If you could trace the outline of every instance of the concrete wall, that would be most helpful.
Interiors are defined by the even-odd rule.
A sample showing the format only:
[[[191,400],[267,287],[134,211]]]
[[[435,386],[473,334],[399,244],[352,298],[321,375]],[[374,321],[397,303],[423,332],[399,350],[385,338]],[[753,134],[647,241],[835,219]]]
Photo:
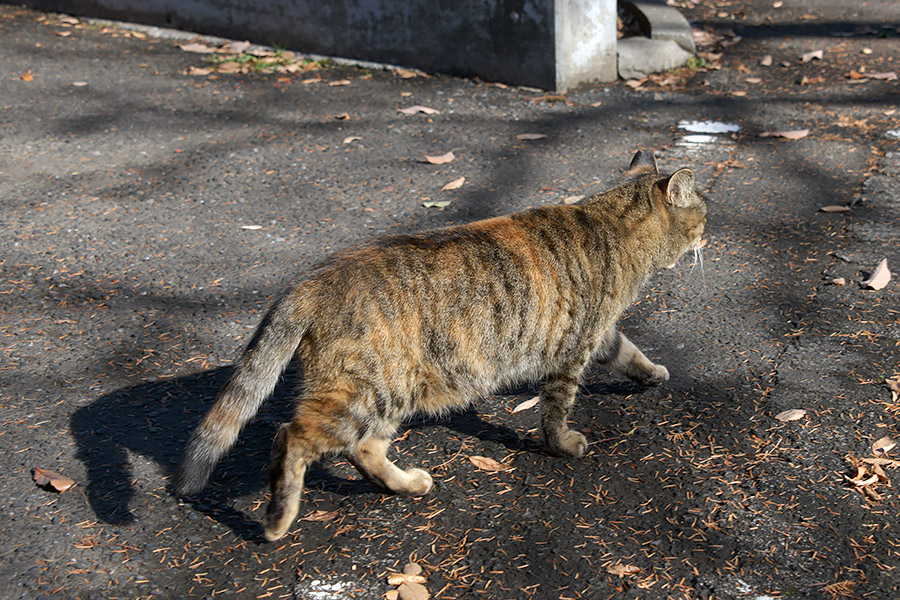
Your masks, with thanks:
[[[424,70],[564,91],[586,81],[610,81],[616,78],[616,0],[72,0],[25,0],[26,4],[39,9],[169,27],[270,45],[275,44],[298,51],[420,68]]]

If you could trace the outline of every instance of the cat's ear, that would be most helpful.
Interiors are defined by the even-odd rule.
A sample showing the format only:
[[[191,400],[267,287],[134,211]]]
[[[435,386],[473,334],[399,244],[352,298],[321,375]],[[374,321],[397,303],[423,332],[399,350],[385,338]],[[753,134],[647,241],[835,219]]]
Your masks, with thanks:
[[[693,172],[689,169],[684,168],[679,170],[672,175],[666,183],[666,198],[669,203],[678,207],[685,207],[693,205],[695,202],[694,184],[695,180]]]
[[[658,174],[658,169],[656,159],[652,152],[648,151],[640,150],[634,155],[627,172],[628,175],[634,175],[640,173],[649,173]]]

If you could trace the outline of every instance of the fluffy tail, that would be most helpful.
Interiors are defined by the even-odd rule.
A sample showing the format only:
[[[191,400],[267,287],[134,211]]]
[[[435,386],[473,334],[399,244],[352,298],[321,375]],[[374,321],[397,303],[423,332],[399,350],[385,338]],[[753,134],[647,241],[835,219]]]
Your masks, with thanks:
[[[215,466],[234,444],[242,428],[257,412],[262,404],[271,394],[311,323],[311,312],[292,292],[281,298],[266,315],[243,354],[232,376],[219,393],[214,404],[192,435],[175,478],[174,489],[178,495],[190,495],[204,488]]]

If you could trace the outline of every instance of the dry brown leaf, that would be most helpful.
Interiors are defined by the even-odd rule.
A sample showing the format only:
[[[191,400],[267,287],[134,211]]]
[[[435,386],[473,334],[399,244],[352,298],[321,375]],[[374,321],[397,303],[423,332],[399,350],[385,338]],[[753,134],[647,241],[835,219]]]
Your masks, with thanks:
[[[403,108],[399,108],[398,111],[404,114],[409,115],[413,115],[418,113],[422,113],[430,115],[433,114],[437,114],[441,111],[425,106],[416,105],[411,107]]]
[[[513,467],[498,462],[492,458],[480,456],[469,456],[468,458],[473,465],[482,470],[493,472],[505,472],[513,469]]]
[[[563,199],[563,203],[566,204],[574,204],[581,200],[585,196],[578,195],[575,195],[571,196],[567,196],[567,197]]]
[[[388,591],[384,593],[383,598],[386,600],[398,600],[399,596],[399,592],[397,589],[393,589]]]
[[[426,582],[426,578],[424,576],[417,574],[391,573],[388,577],[388,584],[398,586],[406,582],[419,583],[421,584]]]
[[[540,396],[535,396],[535,397],[520,403],[511,411],[511,415],[521,411],[530,409],[536,406],[540,401]]]
[[[403,574],[408,575],[420,575],[422,572],[422,568],[419,564],[414,562],[410,562],[405,565],[403,570]]]
[[[210,74],[213,70],[209,68],[203,68],[192,66],[188,68],[187,74],[193,76],[204,76]]]
[[[355,141],[361,140],[364,138],[357,136],[348,136],[342,141],[342,145],[343,145],[349,144]]]
[[[407,582],[400,585],[398,589],[400,600],[429,600],[430,594],[426,588],[419,583],[411,582]]]
[[[839,278],[834,278],[830,280],[830,283],[837,286],[842,286],[846,285],[846,279],[842,277],[837,277]]]
[[[819,60],[823,59],[823,50],[819,49],[821,50],[817,50],[805,53],[801,57],[801,62],[806,63],[811,61],[815,59],[819,59]]]
[[[546,134],[534,133],[524,133],[516,136],[518,140],[536,140],[546,138],[547,136]]]
[[[334,511],[316,510],[299,519],[302,521],[316,522],[329,521],[335,519],[339,515],[339,511]]]
[[[245,40],[240,42],[234,41],[227,43],[222,49],[223,52],[234,54],[241,54],[250,48],[251,44],[250,42]]]
[[[861,487],[871,485],[877,482],[879,478],[877,474],[874,474],[869,477],[865,479],[851,479],[850,481],[855,485]],[[866,471],[865,474],[869,474]]]
[[[29,82],[33,81],[34,78],[30,70],[27,70],[19,76],[22,81]]]
[[[205,54],[215,53],[216,49],[205,44],[199,43],[190,43],[186,44],[179,44],[178,47],[184,51],[189,52]]]
[[[879,290],[885,287],[891,279],[891,274],[887,265],[887,260],[885,257],[877,266],[868,279],[862,282],[862,286],[874,290]]]
[[[788,422],[797,420],[801,419],[805,416],[807,411],[803,409],[789,409],[791,410],[784,411],[775,416],[776,419],[782,422]]]
[[[884,80],[894,80],[898,79],[897,73],[893,71],[878,73],[870,73],[866,75],[869,79]]]
[[[343,80],[338,80],[329,82],[328,86],[344,86],[351,85],[352,81],[347,79],[341,79]]]
[[[801,79],[800,85],[812,85],[824,83],[825,81],[824,77],[820,76],[808,77],[804,75]]]
[[[759,62],[760,66],[768,67],[772,65],[773,63],[773,58],[772,56],[767,54],[762,57]]]
[[[54,471],[35,467],[33,470],[33,479],[38,486],[46,488],[51,488],[60,493],[64,492],[75,485],[75,481]]]
[[[895,378],[891,379],[886,379],[885,382],[892,394],[892,401],[896,402],[900,396],[900,378]]]
[[[887,458],[866,458],[862,459],[863,463],[879,466],[883,466],[896,467],[900,466],[900,460],[896,460]]]
[[[441,188],[442,191],[449,191],[459,189],[465,183],[466,177],[461,177],[448,183]]]
[[[829,205],[820,207],[819,211],[828,213],[845,212],[851,212],[851,207],[844,205]]]
[[[257,230],[262,229],[262,226],[258,225],[242,225],[240,228],[244,230]]]
[[[347,120],[351,119],[349,113],[344,112],[346,113],[342,113],[331,116],[336,120]]]
[[[439,165],[444,164],[450,163],[456,158],[452,150],[442,155],[437,156],[425,155],[425,161],[431,164]]]
[[[67,37],[71,35],[71,31],[53,31],[54,35],[61,37]]]
[[[233,73],[237,73],[241,72],[243,65],[233,61],[229,61],[217,65],[216,70],[221,73],[226,74]]]
[[[886,454],[896,446],[896,442],[895,442],[888,436],[884,436],[878,440],[874,443],[872,448],[874,453],[877,455],[880,451]]]
[[[760,137],[781,137],[792,140],[800,139],[806,137],[810,131],[809,129],[804,129],[800,130],[769,131],[760,134]]]
[[[609,574],[621,577],[628,575],[635,575],[642,572],[641,568],[633,565],[625,565],[620,563],[606,567],[606,570]]]

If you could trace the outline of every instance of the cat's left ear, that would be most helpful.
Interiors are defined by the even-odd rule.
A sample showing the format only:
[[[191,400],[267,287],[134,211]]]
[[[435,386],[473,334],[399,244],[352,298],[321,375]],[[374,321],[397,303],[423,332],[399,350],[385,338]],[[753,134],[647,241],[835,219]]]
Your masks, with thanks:
[[[695,199],[694,186],[695,180],[693,172],[687,168],[676,171],[666,183],[666,196],[668,203],[678,207],[687,207],[695,203]]]
[[[626,173],[626,175],[632,175],[640,173],[651,173],[658,174],[658,168],[656,159],[653,153],[650,151],[639,150],[634,156]]]

